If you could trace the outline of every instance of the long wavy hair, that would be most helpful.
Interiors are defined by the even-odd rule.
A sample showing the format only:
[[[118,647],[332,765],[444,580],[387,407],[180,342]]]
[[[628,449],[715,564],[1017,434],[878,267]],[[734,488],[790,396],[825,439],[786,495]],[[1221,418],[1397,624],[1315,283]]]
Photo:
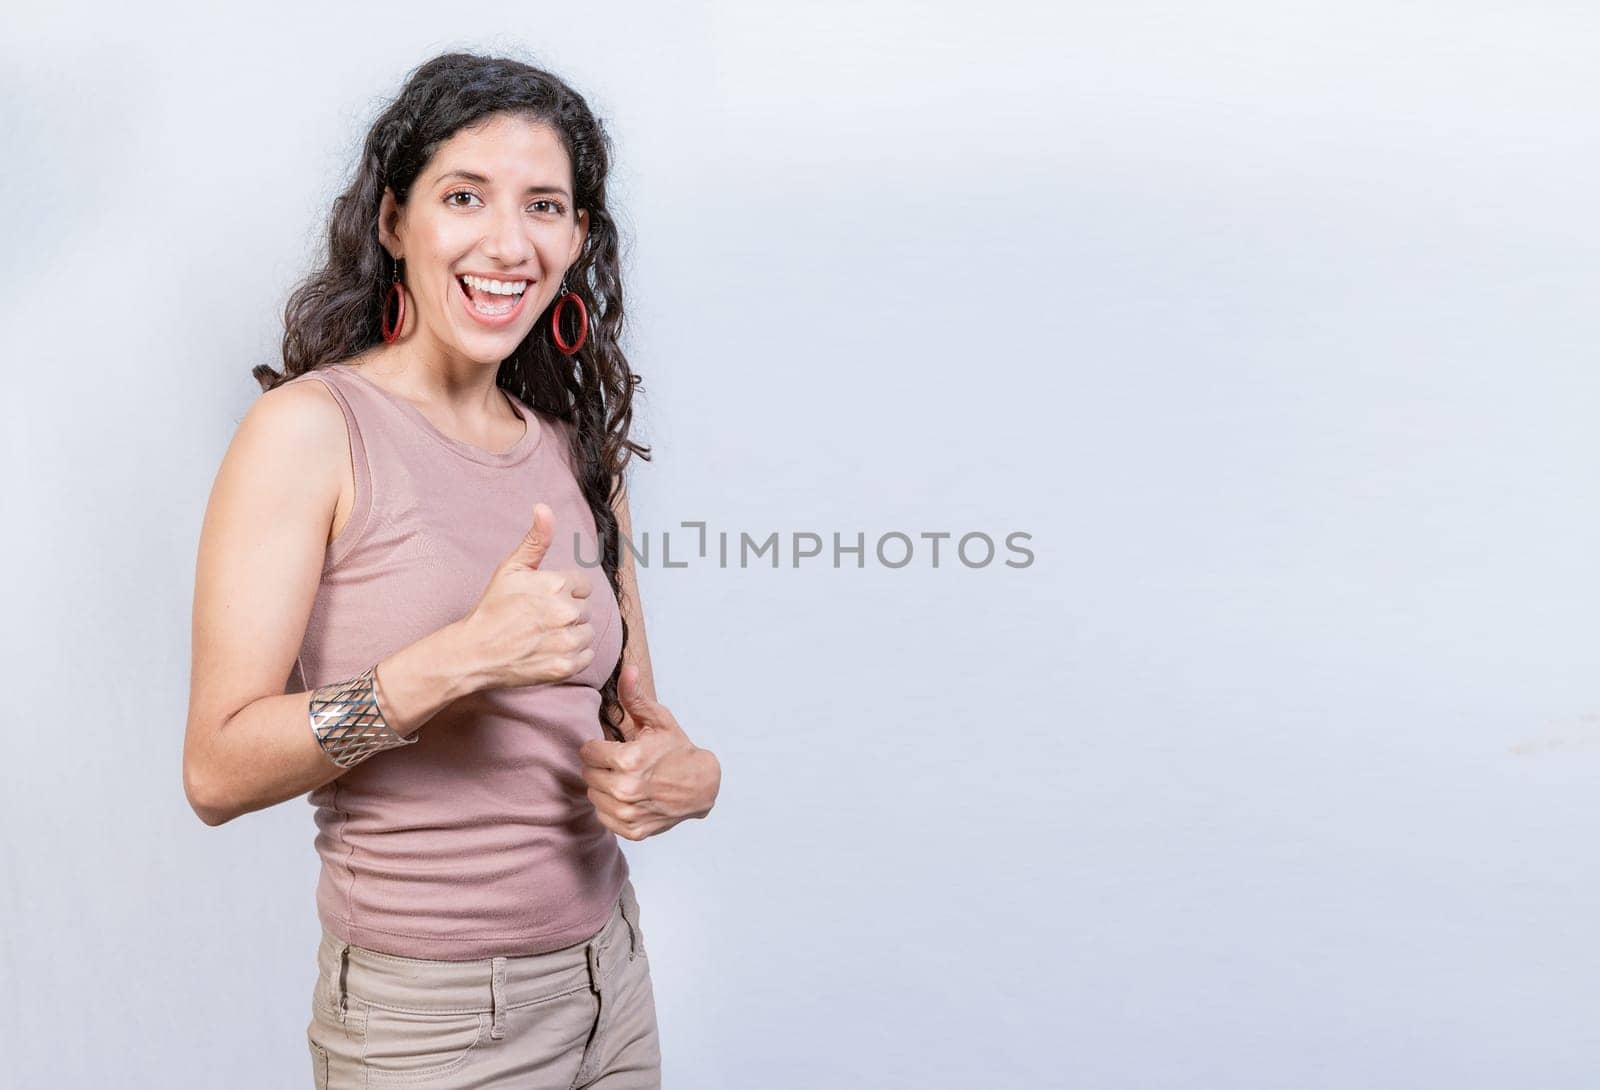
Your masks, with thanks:
[[[589,334],[577,355],[558,352],[546,331],[553,302],[498,370],[496,383],[533,407],[570,424],[570,450],[576,478],[593,514],[603,570],[620,605],[624,597],[618,581],[619,533],[611,492],[633,453],[648,461],[650,448],[629,439],[633,392],[642,380],[633,373],[619,344],[625,315],[619,230],[605,200],[612,141],[582,96],[555,75],[515,59],[449,51],[417,66],[369,129],[353,181],[333,202],[321,264],[293,290],[285,308],[281,373],[262,363],[251,370],[265,392],[300,374],[354,357],[378,343],[392,263],[377,234],[380,203],[386,185],[404,207],[415,181],[441,145],[462,128],[504,113],[550,126],[562,141],[573,167],[574,209],[588,209],[589,229],[584,248],[567,273],[567,287],[581,297],[591,316]],[[602,730],[619,741],[622,709],[617,695],[621,661],[602,688]],[[623,647],[627,647],[628,625],[622,620]]]

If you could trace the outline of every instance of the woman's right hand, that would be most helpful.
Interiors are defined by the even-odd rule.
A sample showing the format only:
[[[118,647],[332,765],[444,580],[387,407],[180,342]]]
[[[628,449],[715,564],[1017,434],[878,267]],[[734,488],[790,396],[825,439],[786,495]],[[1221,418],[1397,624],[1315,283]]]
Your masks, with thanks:
[[[554,513],[546,504],[535,504],[533,528],[496,570],[476,606],[458,623],[472,648],[477,667],[489,678],[489,687],[515,687],[563,681],[585,670],[596,654],[588,600],[591,590],[589,577],[581,570],[546,571],[539,569],[553,535]]]

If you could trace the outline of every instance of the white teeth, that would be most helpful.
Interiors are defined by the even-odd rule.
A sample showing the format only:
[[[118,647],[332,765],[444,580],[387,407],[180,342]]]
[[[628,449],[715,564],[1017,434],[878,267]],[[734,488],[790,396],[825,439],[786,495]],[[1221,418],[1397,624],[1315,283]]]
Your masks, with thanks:
[[[492,280],[470,275],[465,275],[461,279],[471,285],[474,289],[494,294],[509,295],[520,295],[527,287],[529,282],[525,281],[507,282]]]

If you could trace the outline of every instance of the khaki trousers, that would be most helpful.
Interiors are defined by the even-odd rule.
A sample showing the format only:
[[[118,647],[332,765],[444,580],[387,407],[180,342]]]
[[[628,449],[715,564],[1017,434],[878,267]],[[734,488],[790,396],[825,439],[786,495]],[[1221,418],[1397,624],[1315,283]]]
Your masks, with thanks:
[[[631,878],[601,931],[584,942],[545,954],[464,961],[437,961],[398,957],[345,943],[324,931],[317,955],[319,973],[307,1035],[316,1090],[391,1087],[482,1088],[486,1090],[660,1090],[660,1057],[653,991]]]

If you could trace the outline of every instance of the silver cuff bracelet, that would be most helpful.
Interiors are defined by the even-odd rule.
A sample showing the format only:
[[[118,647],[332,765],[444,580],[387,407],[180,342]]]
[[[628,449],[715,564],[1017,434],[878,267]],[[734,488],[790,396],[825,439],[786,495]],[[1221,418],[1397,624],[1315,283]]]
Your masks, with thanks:
[[[349,768],[384,750],[417,743],[420,730],[408,738],[394,731],[386,721],[377,699],[374,664],[356,678],[319,687],[310,695],[309,718],[313,733],[322,749],[337,766]]]

